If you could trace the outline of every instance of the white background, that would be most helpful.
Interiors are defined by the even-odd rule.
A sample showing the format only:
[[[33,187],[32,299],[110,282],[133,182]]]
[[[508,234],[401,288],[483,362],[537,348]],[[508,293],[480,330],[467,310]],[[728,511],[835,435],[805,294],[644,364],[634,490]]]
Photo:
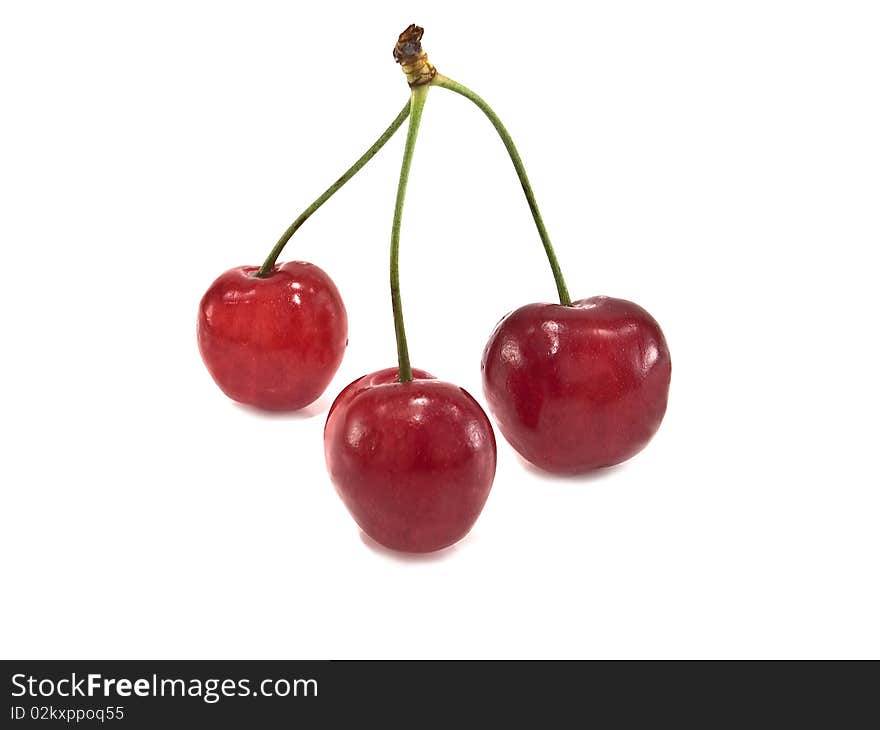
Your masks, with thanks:
[[[0,238],[3,248],[2,460],[0,654],[7,658],[680,657],[879,657],[880,653],[877,270],[873,257],[880,242],[880,22],[873,2],[669,2],[494,4],[444,1],[414,8],[405,3],[5,2],[0,13]],[[387,250],[403,133],[302,228],[284,256],[313,261],[332,275],[348,304],[351,346],[326,396],[300,416],[267,417],[231,403],[211,382],[196,349],[195,318],[198,299],[216,276],[234,265],[259,264],[287,223],[371,143],[404,105],[408,88],[390,53],[398,33],[412,20],[426,27],[425,46],[439,70],[481,92],[504,119],[520,147],[574,297],[607,294],[637,300],[659,320],[671,346],[674,379],[667,418],[650,447],[627,464],[581,479],[549,478],[524,465],[501,438],[494,492],[472,534],[453,549],[427,558],[398,557],[364,540],[327,480],[322,453],[322,423],[331,398],[352,378],[396,363],[387,281]],[[520,304],[554,298],[553,280],[505,150],[480,111],[449,91],[432,89],[416,153],[402,238],[402,281],[413,363],[482,397],[479,366],[482,348],[497,319]]]

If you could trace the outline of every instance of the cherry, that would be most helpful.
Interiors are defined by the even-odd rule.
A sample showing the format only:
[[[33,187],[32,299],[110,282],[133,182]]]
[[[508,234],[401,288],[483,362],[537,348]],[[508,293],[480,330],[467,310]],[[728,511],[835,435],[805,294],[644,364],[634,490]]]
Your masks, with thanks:
[[[503,435],[525,459],[550,472],[576,473],[625,461],[643,448],[658,429],[666,408],[671,369],[668,348],[658,324],[646,311],[631,302],[600,296],[573,303],[520,155],[509,132],[489,104],[472,90],[432,69],[430,85],[450,90],[468,99],[485,114],[503,142],[518,177],[553,274],[560,304],[529,304],[503,318],[488,342],[483,355],[483,389]]]
[[[337,491],[358,525],[374,540],[391,549],[410,552],[428,552],[442,549],[462,539],[470,530],[482,510],[491,489],[496,467],[496,445],[490,421],[477,403],[465,390],[413,368],[413,380],[399,382],[397,366],[366,375],[344,388],[331,407],[323,434],[327,467]]]
[[[339,366],[347,341],[347,314],[334,283],[320,268],[304,262],[276,263],[285,246],[300,227],[378,153],[411,113],[409,101],[372,146],[290,224],[260,267],[238,267],[221,274],[201,300],[198,319],[198,339],[200,351],[208,370],[223,391],[237,401],[268,410],[296,410],[314,401],[326,388]]]
[[[437,551],[458,541],[468,533],[481,512],[490,491],[496,468],[496,445],[492,427],[484,411],[466,391],[411,367],[405,330],[399,276],[400,233],[406,189],[421,118],[434,70],[420,46],[421,29],[411,25],[400,37],[394,53],[411,85],[409,122],[392,222],[390,268],[391,297],[399,366],[366,375],[348,386],[332,404],[325,427],[324,438],[327,469],[340,497],[365,533],[390,549],[413,552]]]
[[[266,410],[296,410],[310,404],[323,393],[340,365],[347,342],[347,313],[335,284],[321,268],[305,262],[294,261],[273,266],[266,277],[257,277],[257,266],[244,266],[230,269],[217,278],[202,298],[198,314],[198,344],[205,365],[221,390],[234,400]]]
[[[627,300],[598,296],[563,305],[529,303],[506,316],[497,326],[484,350],[482,364],[484,391],[490,408],[503,435],[527,461],[550,472],[575,473],[620,463],[642,450],[657,431],[665,413],[671,374],[670,354],[661,328],[646,310]]]

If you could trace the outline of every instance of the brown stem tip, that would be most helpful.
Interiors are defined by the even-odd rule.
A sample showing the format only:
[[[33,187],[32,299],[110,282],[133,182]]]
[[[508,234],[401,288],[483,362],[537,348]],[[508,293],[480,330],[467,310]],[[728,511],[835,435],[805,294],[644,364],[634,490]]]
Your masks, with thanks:
[[[424,29],[411,23],[400,35],[393,51],[394,58],[401,66],[411,87],[429,83],[436,74],[436,69],[430,62],[426,53],[422,48],[421,41],[424,33]]]

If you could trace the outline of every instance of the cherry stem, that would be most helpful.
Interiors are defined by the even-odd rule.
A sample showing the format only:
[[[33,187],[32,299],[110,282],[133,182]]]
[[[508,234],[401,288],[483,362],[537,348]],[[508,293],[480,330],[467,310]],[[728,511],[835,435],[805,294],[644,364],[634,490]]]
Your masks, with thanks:
[[[408,100],[407,103],[391,124],[368,150],[338,179],[307,208],[297,217],[280,238],[256,274],[260,278],[265,278],[271,274],[278,258],[287,243],[304,222],[352,178],[358,171],[366,165],[389,140],[400,127],[410,114],[411,104]]]
[[[484,112],[503,141],[517,174],[529,206],[554,277],[560,303],[565,306],[571,306],[571,299],[559,264],[540,212],[521,158],[509,133],[492,108],[476,93],[456,81],[437,73],[429,83],[455,92],[470,100]]]
[[[393,314],[398,354],[398,381],[403,382],[413,381],[413,376],[409,356],[403,316],[399,277],[399,256],[401,224],[407,185],[422,113],[429,89],[428,84],[412,87],[410,103],[410,117],[406,141],[404,149],[393,219],[390,254],[390,282]]]

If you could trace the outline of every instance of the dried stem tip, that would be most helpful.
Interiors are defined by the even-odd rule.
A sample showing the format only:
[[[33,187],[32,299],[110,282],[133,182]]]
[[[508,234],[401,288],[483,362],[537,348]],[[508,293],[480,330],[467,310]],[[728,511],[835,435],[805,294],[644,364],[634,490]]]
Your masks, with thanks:
[[[401,66],[411,87],[427,84],[436,76],[436,69],[430,62],[426,53],[422,48],[421,41],[424,32],[423,28],[412,24],[401,33],[393,51],[394,58]]]

